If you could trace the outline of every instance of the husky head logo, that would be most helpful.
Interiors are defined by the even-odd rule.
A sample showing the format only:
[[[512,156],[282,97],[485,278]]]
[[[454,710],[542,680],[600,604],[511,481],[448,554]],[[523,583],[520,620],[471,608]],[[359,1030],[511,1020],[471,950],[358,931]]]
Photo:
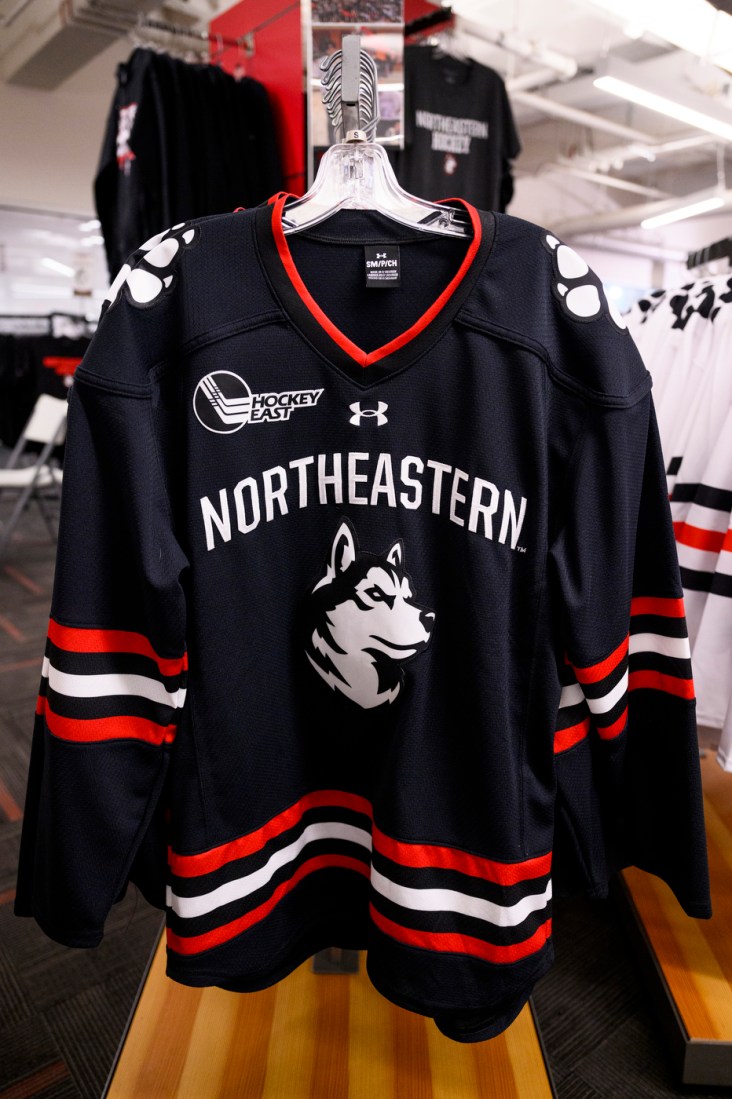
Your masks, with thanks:
[[[348,520],[344,520],[336,532],[324,574],[316,583],[308,597],[306,654],[312,666],[331,688],[338,690],[365,710],[395,701],[400,692],[404,677],[401,665],[423,651],[430,641],[435,614],[415,604],[410,577],[405,573],[403,542],[397,541],[383,556],[360,551],[354,529]]]

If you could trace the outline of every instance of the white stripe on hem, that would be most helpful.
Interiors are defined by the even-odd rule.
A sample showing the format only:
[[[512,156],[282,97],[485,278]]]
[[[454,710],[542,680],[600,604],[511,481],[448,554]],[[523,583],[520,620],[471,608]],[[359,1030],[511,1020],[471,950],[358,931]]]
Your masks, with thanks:
[[[422,889],[403,886],[391,881],[372,868],[371,881],[374,888],[384,897],[402,907],[416,911],[435,912],[448,911],[480,919],[495,926],[504,927],[514,927],[525,921],[533,913],[547,907],[552,895],[552,882],[548,882],[543,893],[526,896],[514,904],[505,906],[484,899],[461,893],[455,890],[426,888]]]
[[[275,852],[265,864],[256,871],[227,883],[207,893],[192,897],[179,897],[168,886],[166,890],[166,904],[178,915],[184,918],[192,918],[206,914],[222,906],[250,895],[267,884],[280,869],[296,859],[308,844],[325,839],[337,839],[350,841],[371,850],[371,834],[364,829],[334,821],[314,822],[306,827],[295,841]]]

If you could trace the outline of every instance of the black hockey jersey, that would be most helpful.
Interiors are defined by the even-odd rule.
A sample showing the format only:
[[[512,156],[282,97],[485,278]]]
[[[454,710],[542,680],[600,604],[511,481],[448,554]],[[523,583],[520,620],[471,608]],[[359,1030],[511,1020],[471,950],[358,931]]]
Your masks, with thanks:
[[[434,1018],[445,1033],[463,1042],[489,1038],[508,1026],[551,961],[551,883],[605,896],[610,873],[631,863],[666,879],[690,916],[710,915],[691,671],[673,536],[647,372],[595,275],[576,253],[538,226],[467,207],[474,233],[468,241],[412,231],[368,211],[342,211],[308,232],[285,236],[286,195],[260,208],[177,226],[145,243],[122,269],[72,391],[57,572],[32,757],[17,897],[18,914],[32,914],[50,936],[68,945],[95,946],[111,906],[131,880],[167,912],[168,975],[183,983],[247,991],[269,986],[321,947],[364,948],[373,984],[394,1003]],[[367,288],[367,273],[391,270],[396,258],[401,278]]]

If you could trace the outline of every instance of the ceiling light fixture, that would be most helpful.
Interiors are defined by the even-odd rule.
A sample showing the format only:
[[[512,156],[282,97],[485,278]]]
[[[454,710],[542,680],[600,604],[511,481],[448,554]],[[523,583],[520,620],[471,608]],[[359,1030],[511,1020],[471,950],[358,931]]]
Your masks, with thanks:
[[[676,120],[688,126],[706,131],[732,143],[732,123],[695,109],[639,86],[611,75],[603,75],[594,80],[594,87]]]
[[[75,273],[74,268],[49,257],[45,257],[40,260],[41,265],[51,270],[69,277],[73,277]]]
[[[659,227],[706,213],[724,206],[726,200],[718,195],[704,200],[678,207],[673,209],[645,219],[641,223],[641,228],[650,229]]]

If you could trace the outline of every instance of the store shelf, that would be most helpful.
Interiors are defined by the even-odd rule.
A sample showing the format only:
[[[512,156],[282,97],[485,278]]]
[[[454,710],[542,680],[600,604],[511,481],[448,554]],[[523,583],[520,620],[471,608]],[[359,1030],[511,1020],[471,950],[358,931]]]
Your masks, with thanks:
[[[166,978],[164,939],[160,939],[105,1093],[105,1099],[278,1099],[389,1099],[549,1099],[554,1094],[531,1009],[527,1006],[507,1032],[493,1040],[475,1045],[460,1045],[442,1036],[431,1021],[397,1008],[376,993],[362,969],[357,975],[315,975],[309,961],[273,988],[244,996],[214,988],[196,989],[182,986]]]
[[[657,1001],[659,1016],[671,1043],[681,1081],[685,1084],[732,1085],[732,775],[720,770],[711,751],[702,761],[702,770],[714,917],[708,921],[688,919],[667,886],[655,877],[632,868],[622,874],[634,928],[640,936],[641,956]]]

